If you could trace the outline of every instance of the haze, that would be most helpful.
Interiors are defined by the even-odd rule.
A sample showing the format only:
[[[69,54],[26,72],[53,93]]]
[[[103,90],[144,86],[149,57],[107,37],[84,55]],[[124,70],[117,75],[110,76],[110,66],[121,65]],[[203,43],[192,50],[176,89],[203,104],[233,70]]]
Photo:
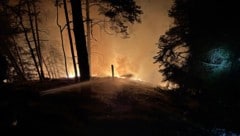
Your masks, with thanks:
[[[135,24],[130,26],[130,38],[124,39],[119,35],[115,34],[111,35],[107,34],[104,30],[97,26],[93,27],[93,37],[94,37],[91,41],[91,60],[92,62],[91,67],[91,71],[93,76],[110,76],[111,70],[111,64],[113,64],[115,68],[115,73],[120,76],[128,74],[132,74],[133,78],[141,80],[155,84],[160,84],[162,77],[158,70],[158,64],[153,64],[153,56],[155,56],[157,51],[157,43],[160,36],[164,34],[171,24],[171,20],[168,16],[168,10],[171,5],[172,0],[137,0],[138,4],[141,6],[144,13],[142,16],[142,24]],[[45,47],[47,52],[49,49],[47,48],[59,49],[59,52],[61,52],[61,43],[59,37],[60,37],[58,28],[56,24],[56,9],[53,2],[47,2],[42,4],[42,7],[47,7],[42,13],[46,15],[45,21],[43,19],[43,26],[49,29],[48,38],[50,39],[49,43],[52,45]],[[65,47],[67,51],[68,64],[70,75],[73,74],[73,71],[68,39],[67,34],[64,30],[65,42]],[[62,27],[66,21],[63,15],[63,8],[60,8],[60,22],[62,22]],[[63,58],[61,53],[57,54],[59,61],[58,67],[63,66]],[[97,15],[94,10],[90,11],[93,16]],[[64,70],[59,70],[62,71],[60,76],[64,76]],[[44,24],[46,22],[48,24]]]

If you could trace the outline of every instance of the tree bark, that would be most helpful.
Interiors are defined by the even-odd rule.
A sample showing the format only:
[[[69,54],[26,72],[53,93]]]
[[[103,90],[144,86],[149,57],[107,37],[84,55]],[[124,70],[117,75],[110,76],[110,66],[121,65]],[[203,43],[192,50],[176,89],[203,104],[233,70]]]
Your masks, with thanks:
[[[84,27],[83,20],[82,9],[81,0],[70,0],[72,9],[72,13],[73,23],[74,29],[73,27],[75,37],[76,47],[78,58],[78,64],[80,72],[80,80],[83,81],[90,80],[90,72],[89,67],[88,54],[86,45],[86,41]]]

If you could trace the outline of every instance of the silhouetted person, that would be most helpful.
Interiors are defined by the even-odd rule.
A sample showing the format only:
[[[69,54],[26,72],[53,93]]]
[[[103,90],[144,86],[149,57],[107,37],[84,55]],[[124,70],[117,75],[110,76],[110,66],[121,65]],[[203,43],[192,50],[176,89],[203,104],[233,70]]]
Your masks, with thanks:
[[[5,56],[1,55],[0,56],[0,84],[2,84],[7,77],[7,73],[8,63]]]

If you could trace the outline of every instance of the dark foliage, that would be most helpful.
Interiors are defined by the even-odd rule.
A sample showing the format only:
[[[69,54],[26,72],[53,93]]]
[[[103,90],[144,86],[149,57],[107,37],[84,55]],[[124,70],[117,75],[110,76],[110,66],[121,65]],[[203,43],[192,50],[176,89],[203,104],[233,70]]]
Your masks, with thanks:
[[[128,23],[134,24],[135,22],[139,23],[141,22],[140,15],[143,14],[143,13],[140,6],[136,4],[135,0],[123,0],[119,1],[113,0],[101,0],[102,5],[100,6],[99,7],[100,14],[104,15],[105,16],[110,19],[111,25],[111,29],[118,33],[124,34],[124,36],[127,36],[128,34]]]
[[[159,50],[158,55],[154,57],[156,62],[160,63],[160,70],[164,75],[166,80],[172,81],[177,83],[183,88],[191,87],[195,88],[199,88],[203,87],[208,88],[210,84],[200,77],[207,76],[207,71],[202,69],[201,63],[200,63],[206,53],[210,50],[218,47],[222,44],[226,45],[232,52],[233,57],[231,58],[235,63],[239,55],[239,43],[240,43],[238,35],[239,30],[238,24],[240,23],[237,18],[239,15],[237,3],[234,1],[228,1],[224,0],[220,1],[212,0],[211,1],[205,0],[175,0],[173,5],[169,12],[170,17],[174,18],[174,26],[169,29],[164,35],[160,37],[158,46]],[[213,84],[214,87],[222,83],[229,84],[233,82],[232,80],[227,83],[226,81],[230,79],[231,75],[239,75],[238,68],[239,67],[233,66],[233,70],[231,72],[229,76],[222,77]]]
[[[160,63],[160,71],[165,76],[165,80],[175,82],[179,84],[180,88],[186,96],[190,89],[193,92],[197,90],[201,92],[197,98],[201,104],[198,110],[198,112],[191,115],[194,119],[206,125],[235,130],[239,130],[239,127],[235,125],[239,119],[239,95],[240,97],[239,88],[239,77],[240,73],[239,62],[240,41],[239,34],[240,28],[239,26],[240,22],[238,18],[239,14],[239,6],[236,1],[230,0],[231,1],[223,0],[220,1],[216,0],[174,0],[174,3],[168,14],[174,19],[174,26],[169,29],[164,35],[160,37],[158,46],[159,51],[155,59],[157,63]],[[211,77],[214,72],[203,65],[205,63],[215,66],[219,65],[222,61],[223,57],[216,58],[212,64],[209,64],[209,51],[220,48],[221,51],[226,49],[230,51],[227,60],[231,62],[230,69],[226,72],[220,72],[221,74]],[[176,48],[182,48],[177,53]],[[223,67],[227,67],[227,64],[224,64]],[[183,55],[188,53],[187,57]],[[183,48],[187,48],[184,51]]]

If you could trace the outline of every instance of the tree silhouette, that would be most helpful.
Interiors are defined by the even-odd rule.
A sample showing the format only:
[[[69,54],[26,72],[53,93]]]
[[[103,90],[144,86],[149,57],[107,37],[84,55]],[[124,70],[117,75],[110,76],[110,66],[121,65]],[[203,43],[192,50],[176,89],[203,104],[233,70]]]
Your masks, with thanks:
[[[64,27],[61,26],[59,22],[59,6],[61,6],[61,2],[60,4],[58,0],[54,2],[56,3],[55,4],[57,12],[57,16],[56,23],[59,29],[60,34],[61,44],[63,52],[64,60],[64,64],[67,78],[69,78],[68,68],[67,64],[67,60],[64,44],[63,33]]]
[[[0,55],[4,57],[9,61],[11,68],[12,68],[15,70],[13,71],[17,73],[17,79],[26,80],[26,78],[24,74],[24,70],[23,70],[20,56],[16,55],[19,53],[17,49],[16,48],[16,43],[14,37],[16,35],[22,32],[18,26],[14,23],[14,19],[12,16],[8,6],[8,1],[1,1],[0,4],[0,24],[1,28],[0,35]],[[1,67],[5,67],[4,64],[1,64]],[[4,68],[3,71],[5,71]]]
[[[239,15],[237,3],[233,1],[229,1],[225,0],[219,1],[214,0],[210,1],[206,0],[174,0],[174,3],[172,7],[169,11],[169,16],[174,19],[174,24],[164,35],[160,37],[158,46],[159,50],[158,54],[154,57],[156,62],[160,63],[160,72],[162,72],[166,80],[178,83],[181,88],[187,88],[191,87],[198,88],[207,87],[212,83],[217,84],[226,83],[226,79],[230,79],[231,75],[235,75],[239,68],[239,62],[237,61],[239,57],[239,43],[240,41],[238,36],[239,30],[239,22],[237,18]],[[231,57],[224,57],[230,59],[231,63],[231,68],[229,73],[217,72],[219,73],[217,79],[211,78],[212,74],[206,66],[212,66],[219,67],[228,64],[224,58],[216,54],[219,49],[227,55],[225,49],[230,51]],[[221,59],[217,61],[213,61],[213,59]],[[215,58],[214,57],[213,51],[215,54]]]
[[[1,35],[1,52],[3,52],[10,64],[9,73],[9,77],[10,75],[12,80],[19,80],[36,79],[45,80],[45,73],[47,72],[50,78],[50,69],[45,60],[47,56],[42,56],[42,51],[47,51],[43,48],[46,48],[46,39],[43,39],[43,37],[46,38],[46,31],[42,29],[44,27],[41,22],[42,17],[40,5],[42,1],[38,0],[22,0],[16,1],[12,5],[10,1],[6,0],[0,2],[1,26],[3,26],[1,30],[2,34]],[[59,76],[59,73],[55,74]]]
[[[133,0],[124,0],[120,1],[110,0],[99,0],[95,1],[90,1],[96,4],[99,8],[100,14],[110,19],[107,21],[111,22],[111,29],[118,33],[120,33],[126,36],[128,35],[128,28],[127,24],[130,23],[140,22],[140,14],[142,14],[142,12],[140,8],[141,7],[135,4],[137,3]],[[82,2],[84,2],[85,1],[77,0],[71,0],[70,3],[71,3],[72,11],[73,22],[76,47],[78,59],[78,65],[80,72],[80,76],[81,81],[89,80],[90,78],[90,72],[88,56],[84,26],[84,21],[82,11]]]

